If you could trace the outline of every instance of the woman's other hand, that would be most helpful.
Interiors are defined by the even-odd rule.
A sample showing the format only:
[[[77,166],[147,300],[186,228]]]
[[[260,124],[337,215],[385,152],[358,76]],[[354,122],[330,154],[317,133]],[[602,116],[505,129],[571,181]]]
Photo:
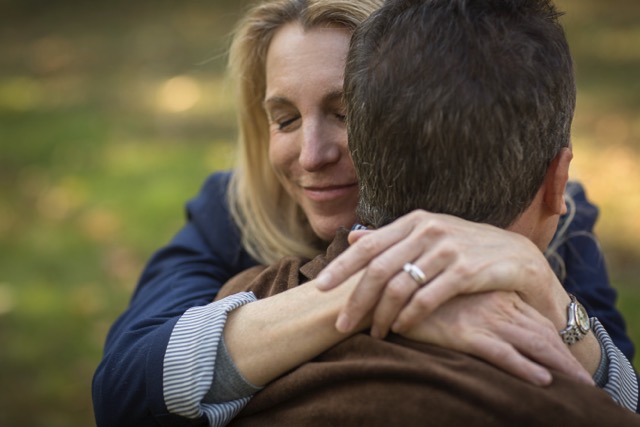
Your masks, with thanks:
[[[588,373],[576,359],[559,337],[553,324],[521,299],[516,292],[490,292],[459,296],[447,302],[435,310],[431,315],[403,334],[407,338],[463,352],[484,360],[513,375],[533,384],[542,386],[550,384],[553,379],[549,370],[562,372],[581,382],[592,385],[593,381]]]

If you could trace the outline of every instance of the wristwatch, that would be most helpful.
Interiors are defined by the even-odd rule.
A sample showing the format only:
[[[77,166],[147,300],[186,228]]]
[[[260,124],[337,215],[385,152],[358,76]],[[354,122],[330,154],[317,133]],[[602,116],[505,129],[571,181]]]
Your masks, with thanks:
[[[577,300],[575,296],[569,293],[571,300],[567,307],[567,324],[566,328],[560,331],[560,335],[566,344],[571,345],[581,340],[586,336],[590,329],[590,319],[586,310]]]

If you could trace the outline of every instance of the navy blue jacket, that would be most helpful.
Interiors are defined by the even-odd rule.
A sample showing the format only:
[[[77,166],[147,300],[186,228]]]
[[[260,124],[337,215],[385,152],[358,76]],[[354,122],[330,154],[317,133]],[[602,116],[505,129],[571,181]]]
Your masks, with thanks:
[[[96,421],[99,426],[207,425],[205,419],[187,420],[168,413],[163,396],[163,359],[173,327],[184,312],[190,307],[206,305],[212,301],[223,284],[236,274],[257,264],[241,245],[238,231],[228,212],[226,194],[230,172],[211,174],[198,196],[187,204],[187,223],[167,246],[158,251],[149,262],[142,275],[128,307],[111,328],[106,341],[103,358],[93,378],[93,398]],[[558,250],[565,260],[568,275],[565,284],[568,291],[574,293],[587,308],[590,314],[599,318],[616,344],[631,361],[633,354],[633,347],[625,331],[624,321],[615,308],[616,292],[610,287],[601,252],[593,239],[576,237]],[[580,187],[574,198],[580,209],[570,231],[591,231],[597,217],[597,209],[587,201]]]

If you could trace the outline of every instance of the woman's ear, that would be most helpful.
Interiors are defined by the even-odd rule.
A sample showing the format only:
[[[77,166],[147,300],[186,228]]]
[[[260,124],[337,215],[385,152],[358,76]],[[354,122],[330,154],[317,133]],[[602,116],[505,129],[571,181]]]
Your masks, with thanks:
[[[573,156],[571,148],[561,148],[561,150],[552,161],[547,170],[544,183],[544,202],[553,214],[563,215],[567,211],[564,199],[564,193],[569,177],[569,167]]]

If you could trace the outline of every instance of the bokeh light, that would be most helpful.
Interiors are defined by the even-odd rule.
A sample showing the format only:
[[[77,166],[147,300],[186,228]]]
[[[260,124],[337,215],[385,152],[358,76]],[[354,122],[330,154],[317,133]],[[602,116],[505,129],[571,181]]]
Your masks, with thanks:
[[[194,107],[201,97],[202,93],[199,83],[194,79],[187,76],[177,76],[168,80],[161,85],[158,95],[158,102],[160,107],[167,111],[177,113],[186,111]]]

